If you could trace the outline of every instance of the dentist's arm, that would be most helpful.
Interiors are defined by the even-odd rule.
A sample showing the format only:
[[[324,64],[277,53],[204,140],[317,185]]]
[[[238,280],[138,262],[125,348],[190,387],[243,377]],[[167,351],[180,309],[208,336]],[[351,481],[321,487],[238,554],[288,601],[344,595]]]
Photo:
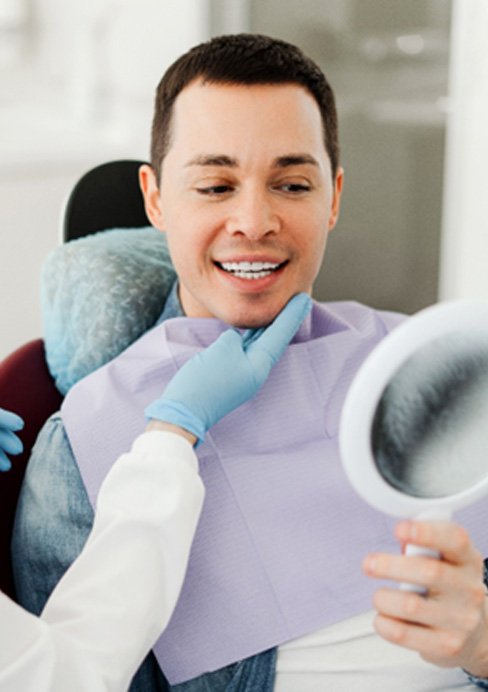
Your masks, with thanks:
[[[240,334],[232,330],[223,334],[213,345],[192,359],[178,372],[154,406],[149,407],[151,420],[147,431],[135,440],[131,451],[117,460],[100,488],[93,529],[81,554],[57,585],[38,620],[0,594],[0,689],[4,692],[62,692],[126,690],[136,669],[169,621],[178,597],[185,574],[191,545],[203,502],[204,492],[192,443],[207,429],[236,407],[254,395],[266,379],[272,367],[281,356],[310,308],[310,298],[297,295],[267,329]]]
[[[40,618],[33,617],[0,593],[0,690],[7,692],[46,692],[83,691],[102,692],[126,690],[134,673],[166,625],[176,602],[185,571],[191,544],[202,505],[204,493],[193,448],[182,436],[164,432],[146,432],[136,439],[130,452],[118,458],[102,485],[98,498],[94,525],[83,551],[55,588]]]

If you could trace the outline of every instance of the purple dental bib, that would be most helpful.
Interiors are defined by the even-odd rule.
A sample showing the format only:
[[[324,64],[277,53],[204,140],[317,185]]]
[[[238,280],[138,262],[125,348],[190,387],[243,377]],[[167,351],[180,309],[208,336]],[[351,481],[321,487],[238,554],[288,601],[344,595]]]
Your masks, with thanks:
[[[352,490],[341,468],[337,438],[341,408],[351,380],[366,356],[401,318],[397,315],[377,312],[354,303],[316,304],[259,394],[214,426],[197,452],[206,494],[182,592],[169,625],[153,649],[160,665],[171,685],[182,682],[370,609],[377,583],[363,576],[360,565],[366,553],[377,550],[399,552],[392,530],[394,521],[366,505]],[[130,448],[133,439],[145,429],[144,407],[160,396],[166,383],[187,359],[214,341],[227,326],[214,319],[174,318],[151,330],[121,355],[73,387],[64,401],[61,415],[91,502],[95,503],[100,484],[119,455]],[[479,533],[478,548],[488,555],[488,536],[482,536],[488,510],[480,503],[462,514],[475,540]]]

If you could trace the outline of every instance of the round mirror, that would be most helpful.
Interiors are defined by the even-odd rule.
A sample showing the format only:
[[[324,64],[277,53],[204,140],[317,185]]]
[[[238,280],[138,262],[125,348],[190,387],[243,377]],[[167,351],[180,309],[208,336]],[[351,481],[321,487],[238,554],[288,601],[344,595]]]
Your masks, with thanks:
[[[435,305],[408,319],[385,338],[363,363],[348,392],[341,417],[340,442],[342,461],[348,478],[360,496],[376,508],[393,515],[405,517],[449,517],[453,510],[466,506],[488,492],[488,303],[472,301],[458,301]]]

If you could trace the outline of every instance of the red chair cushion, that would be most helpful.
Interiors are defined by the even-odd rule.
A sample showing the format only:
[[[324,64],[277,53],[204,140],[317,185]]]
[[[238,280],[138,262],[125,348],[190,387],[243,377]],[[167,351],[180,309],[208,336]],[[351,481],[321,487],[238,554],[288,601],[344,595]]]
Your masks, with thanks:
[[[0,589],[15,599],[10,556],[10,545],[16,505],[25,470],[31,450],[39,431],[48,417],[60,408],[62,397],[55,386],[46,365],[43,341],[38,339],[25,344],[0,363],[0,407],[15,412],[24,419],[25,427],[19,434],[24,446],[24,452],[20,455],[12,457],[12,469],[8,472],[0,474]]]

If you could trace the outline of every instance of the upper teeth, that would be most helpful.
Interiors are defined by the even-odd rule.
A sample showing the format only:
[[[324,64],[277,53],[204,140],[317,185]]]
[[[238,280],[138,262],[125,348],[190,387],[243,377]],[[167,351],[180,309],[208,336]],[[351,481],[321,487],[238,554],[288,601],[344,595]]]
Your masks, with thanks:
[[[265,262],[254,262],[245,261],[241,262],[225,262],[220,265],[227,271],[252,272],[270,271],[276,269],[279,265],[279,263]]]
[[[280,266],[280,263],[264,262],[254,262],[244,261],[242,262],[227,262],[221,263],[221,266],[225,271],[230,272],[236,277],[246,279],[256,279],[263,278],[269,275]]]

